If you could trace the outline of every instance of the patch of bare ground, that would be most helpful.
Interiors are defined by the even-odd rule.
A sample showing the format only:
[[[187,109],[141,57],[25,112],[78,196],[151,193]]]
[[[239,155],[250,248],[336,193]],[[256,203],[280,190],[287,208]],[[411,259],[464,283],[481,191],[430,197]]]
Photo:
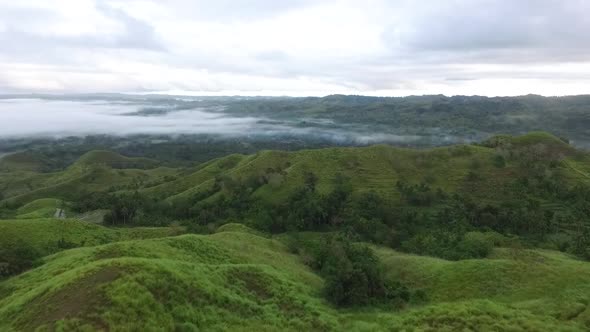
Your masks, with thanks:
[[[108,330],[108,326],[94,315],[97,311],[96,309],[106,304],[108,300],[101,289],[102,286],[115,280],[120,276],[122,271],[118,268],[109,266],[84,277],[79,280],[60,289],[55,292],[41,296],[33,301],[29,306],[29,312],[27,321],[20,322],[25,330],[33,330],[41,326],[51,326],[56,322],[63,319],[73,318],[82,319],[92,324],[95,329],[104,331]]]

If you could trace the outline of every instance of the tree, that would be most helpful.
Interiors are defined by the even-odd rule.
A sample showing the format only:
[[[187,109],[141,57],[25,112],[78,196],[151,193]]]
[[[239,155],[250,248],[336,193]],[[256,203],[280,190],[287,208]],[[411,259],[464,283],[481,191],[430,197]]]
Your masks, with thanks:
[[[35,266],[41,258],[41,253],[33,247],[22,240],[19,240],[11,246],[7,246],[4,248],[0,248],[0,277],[14,275],[22,272]]]
[[[498,168],[503,168],[506,166],[506,162],[504,157],[501,155],[495,155],[493,159],[494,166]]]
[[[311,192],[315,192],[316,187],[318,180],[318,178],[313,172],[309,171],[304,173],[304,182],[305,188]]]
[[[345,242],[333,242],[329,248],[329,252],[324,263],[321,270],[326,279],[325,291],[328,299],[338,305],[344,306],[351,305],[359,305],[368,304],[372,297],[378,298],[382,296],[384,292],[384,286],[380,273],[377,259],[373,252],[366,246],[355,246]]]
[[[457,248],[460,258],[484,258],[489,255],[493,248],[493,243],[491,239],[483,233],[477,232],[469,232],[464,235],[462,240],[458,243]]]
[[[110,212],[104,216],[104,223],[117,224],[121,224],[126,225],[132,223],[134,218],[137,214],[144,204],[145,199],[137,191],[130,195],[126,194],[111,197],[111,203]]]
[[[575,240],[574,244],[573,253],[587,260],[590,259],[590,229],[579,222],[578,227],[578,234]]]
[[[374,302],[380,302],[397,299],[406,302],[409,298],[409,293],[405,287],[399,283],[387,282],[384,278],[381,263],[371,248],[365,245],[351,243],[350,239],[339,237],[330,239],[316,250],[314,262],[314,266],[318,269],[325,280],[325,294],[328,300],[339,306],[365,305]]]

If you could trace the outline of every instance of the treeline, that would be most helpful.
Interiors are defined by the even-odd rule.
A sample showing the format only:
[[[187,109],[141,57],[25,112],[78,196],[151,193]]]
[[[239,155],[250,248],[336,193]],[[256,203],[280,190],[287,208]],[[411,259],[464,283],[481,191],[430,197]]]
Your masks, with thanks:
[[[73,208],[80,212],[106,208],[105,224],[123,226],[139,225],[160,226],[176,221],[181,222],[192,232],[207,232],[226,222],[241,222],[264,232],[277,233],[292,231],[343,231],[367,241],[414,253],[451,259],[480,258],[486,256],[494,245],[511,245],[518,241],[522,245],[540,246],[569,252],[589,258],[590,238],[587,231],[590,214],[590,189],[585,186],[567,187],[559,178],[543,176],[544,172],[535,172],[516,178],[510,185],[512,195],[499,203],[480,203],[466,195],[448,193],[425,182],[412,184],[401,181],[391,188],[392,194],[401,196],[400,204],[385,200],[382,192],[354,192],[349,178],[337,173],[332,179],[332,190],[328,193],[319,193],[316,188],[319,178],[313,172],[306,172],[301,187],[280,204],[274,205],[255,198],[253,191],[281,174],[281,169],[269,169],[263,175],[242,179],[235,179],[227,176],[217,177],[211,187],[190,197],[172,202],[146,196],[137,191],[123,194],[92,193],[73,203]],[[553,205],[546,207],[548,201]]]

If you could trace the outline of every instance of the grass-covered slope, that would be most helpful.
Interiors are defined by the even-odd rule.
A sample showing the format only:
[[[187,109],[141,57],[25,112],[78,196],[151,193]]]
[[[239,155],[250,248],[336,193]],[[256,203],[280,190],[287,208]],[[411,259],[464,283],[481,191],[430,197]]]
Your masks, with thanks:
[[[86,326],[92,329],[129,330],[159,329],[164,330],[276,330],[281,328],[310,330],[325,329],[337,323],[326,312],[318,293],[322,280],[300,263],[296,256],[288,254],[280,243],[245,233],[222,232],[211,236],[192,235],[163,239],[123,242],[96,247],[70,250],[48,257],[44,266],[1,283],[0,300],[0,328],[22,330],[41,328],[51,329],[60,326],[70,329]]]
[[[0,173],[0,189],[3,194],[4,203],[20,206],[37,199],[50,197],[60,199],[73,200],[88,192],[116,192],[137,190],[154,198],[175,202],[215,196],[223,188],[224,178],[240,182],[264,182],[253,186],[253,196],[272,203],[280,203],[303,186],[305,173],[312,172],[318,177],[317,190],[321,193],[331,192],[337,173],[350,178],[352,187],[355,193],[374,191],[390,201],[399,202],[399,194],[395,188],[396,182],[400,180],[411,183],[428,183],[435,189],[466,194],[483,201],[496,201],[503,200],[514,194],[511,184],[519,177],[530,173],[529,167],[553,161],[551,172],[562,177],[572,184],[581,183],[590,183],[590,156],[578,151],[558,138],[547,133],[532,133],[517,137],[505,135],[497,136],[479,145],[462,145],[422,150],[406,149],[383,145],[360,148],[331,148],[290,152],[272,151],[262,151],[252,155],[232,155],[205,163],[195,168],[182,169],[154,168],[158,163],[150,159],[124,157],[108,151],[92,151],[83,156],[66,170],[54,173],[29,173],[25,176],[16,177],[11,173]],[[498,166],[498,157],[503,161]],[[221,188],[215,186],[221,182]]]
[[[586,231],[590,177],[590,155],[576,150],[557,137],[542,132],[521,136],[497,136],[476,145],[463,145],[423,150],[404,149],[383,145],[360,148],[333,148],[292,152],[262,151],[252,155],[232,155],[186,169],[161,168],[151,160],[124,157],[107,151],[92,151],[64,170],[48,174],[33,166],[0,171],[0,214],[0,241],[0,275],[12,277],[0,280],[0,331],[108,330],[173,330],[177,331],[218,330],[273,331],[277,330],[422,331],[582,331],[590,329],[590,264],[564,252],[586,257],[590,233]],[[388,279],[398,281],[413,291],[409,302],[370,302],[364,307],[337,308],[326,300],[325,286],[333,280],[314,263],[314,253],[292,243],[314,243],[340,231],[352,232],[354,241],[370,241]],[[177,221],[194,231],[210,231],[221,225],[214,234],[172,236],[184,231],[179,226],[162,228],[109,228],[75,219],[48,219],[61,205],[73,209],[76,203],[80,219],[99,221],[104,214],[134,210],[137,224],[164,225]],[[479,234],[472,246],[485,245],[485,255],[462,255],[470,235]],[[419,198],[422,190],[433,196],[427,203],[411,199],[410,192]],[[403,253],[390,248],[449,258],[457,261]],[[291,232],[273,236],[262,231],[277,232],[293,230],[322,232]],[[346,196],[329,196],[348,186]],[[280,219],[282,228],[263,227]],[[322,210],[310,217],[302,212],[316,211]],[[492,246],[486,236],[497,237]],[[234,221],[258,227],[257,231]],[[535,248],[559,248],[562,252]],[[413,295],[423,293],[428,300]],[[110,193],[106,196],[85,194]]]
[[[264,151],[248,156],[235,155],[215,160],[187,175],[180,175],[173,181],[142,190],[144,194],[174,202],[219,195],[228,179],[243,183],[259,183],[252,187],[254,197],[270,203],[281,203],[303,186],[305,174],[311,172],[318,177],[317,190],[321,193],[328,193],[333,190],[335,176],[342,175],[349,178],[355,194],[373,191],[389,201],[399,203],[400,197],[395,187],[398,181],[413,183],[428,183],[434,190],[440,189],[448,193],[458,193],[470,196],[481,202],[500,202],[509,200],[515,196],[522,197],[521,193],[515,191],[513,184],[520,177],[530,176],[535,166],[542,166],[549,169],[547,177],[566,179],[571,186],[581,183],[589,184],[590,156],[575,149],[555,136],[544,133],[532,133],[527,135],[515,137],[505,135],[496,137],[479,145],[461,145],[423,150],[405,149],[382,145],[360,148],[332,148],[291,152]]]
[[[25,219],[21,220],[0,220],[0,248],[8,248],[12,246],[25,244],[33,248],[42,255],[51,254],[63,249],[58,246],[60,241],[70,247],[93,246],[112,242],[135,239],[141,239],[163,237],[178,234],[183,229],[166,227],[107,228],[102,226],[73,219]]]
[[[213,235],[186,235],[178,237],[121,242],[64,251],[45,258],[43,265],[16,277],[0,282],[0,329],[5,330],[113,330],[220,330],[263,331],[286,330],[416,331],[582,331],[590,327],[590,287],[587,283],[590,277],[590,265],[562,254],[550,251],[497,249],[491,258],[453,262],[427,257],[404,254],[380,247],[375,248],[386,269],[386,273],[414,286],[424,289],[430,299],[424,304],[411,304],[402,310],[388,307],[336,309],[322,299],[321,292],[323,281],[305,265],[280,242],[253,234],[246,228],[235,225]]]
[[[156,167],[159,163],[158,161],[146,158],[130,158],[110,151],[96,150],[87,153],[80,157],[77,162],[70,167],[82,167],[88,165],[93,165],[100,164],[107,165],[114,168],[125,168],[129,169],[133,168],[142,169],[148,169]]]
[[[61,206],[63,201],[51,198],[45,198],[43,199],[38,199],[28,203],[22,206],[17,209],[17,219],[31,219],[46,218],[50,218],[54,216],[58,208],[66,208]]]
[[[19,171],[41,171],[46,166],[49,161],[43,158],[33,154],[25,152],[18,152],[16,153],[9,154],[0,158],[0,172]]]
[[[107,151],[91,151],[84,155],[76,162],[63,171],[50,173],[29,172],[25,174],[14,171],[0,173],[0,201],[4,200],[4,203],[19,206],[35,200],[50,197],[61,199],[72,200],[78,199],[82,195],[93,192],[102,192],[122,190],[129,190],[146,186],[151,186],[163,182],[165,178],[176,174],[177,170],[158,166],[156,161],[144,158],[129,158]]]

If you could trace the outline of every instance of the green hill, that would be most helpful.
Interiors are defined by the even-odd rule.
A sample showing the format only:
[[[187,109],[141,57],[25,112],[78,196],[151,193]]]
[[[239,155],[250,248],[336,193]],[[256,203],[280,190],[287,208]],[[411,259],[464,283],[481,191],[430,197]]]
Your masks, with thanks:
[[[573,171],[569,165],[580,164],[579,168],[586,169],[590,163],[590,158],[552,135],[541,133],[533,133],[521,137],[503,136],[494,139],[503,143],[495,142],[491,139],[479,146],[464,145],[424,150],[403,149],[382,145],[363,148],[332,148],[291,152],[265,151],[249,156],[233,155],[210,162],[187,176],[178,177],[175,181],[146,189],[144,193],[172,201],[189,198],[197,194],[210,191],[215,183],[215,178],[229,178],[243,182],[263,179],[266,183],[255,188],[254,195],[270,202],[281,202],[302,185],[305,172],[312,172],[318,176],[317,188],[321,192],[330,192],[333,188],[333,180],[337,173],[350,178],[355,192],[365,192],[373,190],[394,201],[397,195],[393,189],[398,180],[416,183],[426,181],[431,182],[433,187],[452,192],[462,192],[480,196],[484,199],[501,199],[499,189],[517,176],[526,174],[527,170],[521,165],[531,159],[532,163],[542,164],[554,161],[556,171],[575,181],[588,181],[584,173]],[[468,182],[468,177],[471,171],[476,171],[479,176],[476,187]],[[493,162],[500,157],[505,160],[505,164],[498,168]]]
[[[19,152],[15,153],[9,154],[0,158],[0,172],[21,171],[41,171],[49,162],[49,161],[34,154],[26,152]]]
[[[24,220],[0,220],[0,248],[8,248],[17,244],[24,244],[37,250],[42,257],[64,249],[59,247],[59,240],[64,241],[69,248],[87,246],[93,246],[113,242],[134,239],[152,238],[170,236],[182,230],[166,227],[160,227],[109,228],[73,219],[28,219]]]
[[[499,135],[477,144],[419,150],[380,145],[358,148],[333,148],[293,151],[263,151],[250,155],[231,155],[188,168],[164,168],[154,160],[126,157],[107,151],[91,151],[62,171],[44,172],[25,159],[0,173],[0,295],[0,331],[125,331],[129,330],[216,331],[309,331],[585,331],[590,325],[590,155],[549,134],[536,132],[522,136]],[[69,219],[47,219],[64,204]]]
[[[136,168],[141,169],[146,169],[155,168],[160,162],[146,158],[129,158],[113,152],[96,150],[97,151],[91,151],[81,156],[78,161],[71,166],[72,168],[78,167],[98,165],[106,165],[113,168],[126,169]]]
[[[388,216],[378,216],[394,224],[395,215],[408,215],[412,210],[433,220],[441,212],[457,205],[456,195],[475,215],[493,213],[492,230],[507,231],[494,226],[500,218],[514,218],[498,215],[506,208],[531,220],[540,219],[532,213],[535,209],[560,230],[572,231],[583,218],[578,212],[585,193],[576,188],[590,185],[590,155],[574,148],[560,139],[547,133],[535,132],[524,136],[499,135],[476,145],[461,145],[420,150],[380,145],[358,148],[331,148],[290,152],[276,151],[262,151],[252,155],[232,155],[205,163],[193,168],[176,169],[159,167],[144,170],[157,164],[153,161],[139,158],[128,158],[106,151],[90,151],[65,171],[53,173],[33,173],[16,179],[8,173],[0,180],[5,206],[15,209],[39,199],[52,198],[73,202],[80,214],[98,210],[111,210],[110,200],[90,195],[105,194],[114,197],[138,192],[143,203],[138,218],[143,218],[142,224],[160,224],[178,220],[199,219],[199,224],[218,223],[235,220],[252,220],[251,227],[259,220],[261,207],[270,212],[261,219],[274,219],[283,224],[267,227],[285,231],[293,222],[281,220],[297,213],[285,211],[284,205],[293,206],[292,202],[308,185],[307,180],[313,181],[314,195],[307,195],[307,200],[315,197],[321,204],[332,206],[326,199],[342,187],[344,180],[350,192],[347,197],[338,199],[352,204],[363,205],[362,200],[371,199],[390,211]],[[47,217],[51,211],[47,209],[24,217]],[[340,219],[342,212],[337,211],[327,219]],[[531,230],[509,229],[512,234]],[[23,214],[17,211],[12,213],[13,218]],[[516,211],[523,206],[527,211]],[[572,194],[579,198],[572,201]],[[86,204],[76,204],[81,200]]]
[[[233,155],[205,163],[194,169],[154,168],[158,162],[143,158],[129,158],[107,151],[94,151],[87,153],[65,171],[46,174],[33,173],[19,179],[0,175],[0,184],[7,202],[22,205],[40,198],[53,197],[66,200],[78,196],[83,192],[139,190],[147,195],[173,202],[205,194],[214,195],[218,190],[211,192],[217,180],[230,179],[240,182],[265,182],[260,185],[254,185],[254,196],[273,203],[281,202],[301,186],[306,172],[313,172],[318,178],[317,189],[324,194],[333,190],[333,179],[338,173],[350,178],[355,192],[375,191],[389,199],[396,200],[398,194],[392,189],[398,180],[414,183],[429,182],[433,188],[453,192],[460,192],[476,196],[481,199],[497,200],[506,193],[501,190],[516,177],[527,174],[526,163],[543,165],[553,162],[552,167],[555,172],[573,182],[589,182],[590,157],[557,138],[545,133],[532,133],[524,136],[497,136],[478,145],[463,145],[421,150],[404,149],[383,145],[360,148],[332,148],[291,152],[263,151],[249,156]],[[473,171],[479,175],[475,185],[468,180]],[[499,157],[504,164],[498,167],[497,162]]]
[[[513,331],[519,330],[550,331],[580,331],[590,327],[590,312],[588,308],[590,268],[588,264],[551,251],[498,249],[491,258],[456,262],[404,254],[380,247],[376,249],[388,273],[425,288],[430,298],[426,304],[412,304],[402,309],[379,307],[368,309],[336,309],[321,298],[322,280],[306,266],[280,242],[245,232],[229,231],[205,236],[187,235],[179,237],[121,242],[86,248],[68,250],[45,258],[43,265],[29,272],[0,283],[0,325],[3,330],[57,329],[70,330],[116,330],[160,328],[166,330],[340,330],[363,331],[416,330],[433,331],[478,330]]]
[[[64,208],[66,207],[61,207],[62,203],[60,200],[49,198],[45,198],[32,201],[22,206],[17,209],[17,218],[20,219],[52,218],[58,208]]]
[[[136,188],[143,186],[156,184],[162,182],[166,177],[176,174],[176,170],[162,167],[158,167],[158,162],[144,158],[129,158],[107,151],[91,151],[83,156],[75,163],[63,171],[50,173],[34,173],[20,174],[16,178],[14,173],[0,173],[0,187],[2,194],[0,199],[4,199],[6,203],[19,206],[35,200],[50,197],[68,200],[74,200],[85,194],[93,192],[102,192]]]

